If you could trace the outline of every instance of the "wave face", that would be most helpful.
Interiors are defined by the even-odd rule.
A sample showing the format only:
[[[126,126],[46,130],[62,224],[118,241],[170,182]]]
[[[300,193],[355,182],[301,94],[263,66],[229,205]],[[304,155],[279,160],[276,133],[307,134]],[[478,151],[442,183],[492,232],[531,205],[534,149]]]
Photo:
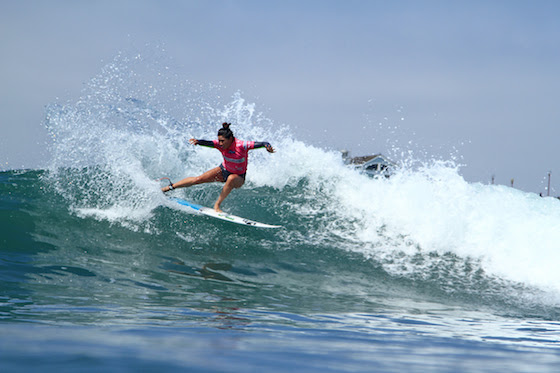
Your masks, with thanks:
[[[0,172],[2,235],[2,282],[5,293],[1,313],[6,320],[78,325],[170,324],[176,326],[204,318],[207,313],[226,312],[228,316],[218,319],[221,326],[255,321],[301,323],[321,315],[343,315],[346,323],[363,325],[363,313],[389,314],[405,310],[419,321],[434,312],[460,317],[461,312],[487,312],[490,318],[529,318],[559,321],[560,283],[560,202],[505,187],[466,183],[454,162],[433,161],[420,163],[409,160],[389,179],[371,179],[345,166],[338,152],[319,149],[296,139],[288,127],[276,125],[239,94],[223,99],[220,88],[179,81],[161,65],[148,66],[139,59],[120,56],[89,83],[79,101],[48,106],[46,125],[52,137],[51,160],[47,170]],[[251,151],[246,185],[232,192],[222,206],[227,212],[283,227],[273,231],[241,227],[173,209],[160,189],[157,179],[166,176],[174,180],[201,173],[222,162],[217,150],[188,145],[190,137],[213,139],[221,122],[233,122],[232,129],[239,139],[271,142],[278,152],[272,155],[261,149]],[[196,203],[211,207],[221,190],[220,184],[208,184],[172,192]]]

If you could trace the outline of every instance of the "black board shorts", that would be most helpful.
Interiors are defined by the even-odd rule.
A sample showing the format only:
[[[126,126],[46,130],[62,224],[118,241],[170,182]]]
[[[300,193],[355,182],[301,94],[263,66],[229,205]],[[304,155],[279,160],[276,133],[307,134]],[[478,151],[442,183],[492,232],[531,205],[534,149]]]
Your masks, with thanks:
[[[220,164],[220,167],[222,174],[224,182],[226,182],[229,176],[233,174],[232,172],[227,171],[223,165],[224,164]],[[242,173],[244,174],[236,174],[241,177],[245,180],[246,176],[246,173]]]

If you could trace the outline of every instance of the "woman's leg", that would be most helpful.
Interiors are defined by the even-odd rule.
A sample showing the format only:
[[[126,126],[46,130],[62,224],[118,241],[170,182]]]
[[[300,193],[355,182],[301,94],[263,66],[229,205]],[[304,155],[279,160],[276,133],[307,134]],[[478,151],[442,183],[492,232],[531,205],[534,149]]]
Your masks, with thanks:
[[[206,172],[201,175],[194,177],[188,177],[179,181],[180,182],[173,183],[173,189],[178,188],[191,187],[189,186],[200,184],[212,182],[223,182],[223,178],[220,166]],[[162,192],[166,192],[170,190],[169,186],[161,188]]]
[[[221,204],[234,188],[240,188],[244,183],[245,179],[237,174],[231,174],[227,179],[219,197],[214,206],[214,211],[222,212],[220,206]]]

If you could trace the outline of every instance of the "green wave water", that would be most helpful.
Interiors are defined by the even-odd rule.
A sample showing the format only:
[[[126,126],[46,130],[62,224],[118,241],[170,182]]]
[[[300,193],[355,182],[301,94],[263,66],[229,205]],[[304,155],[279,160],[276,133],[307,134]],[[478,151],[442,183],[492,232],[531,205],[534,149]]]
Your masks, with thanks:
[[[287,369],[350,371],[372,371],[371,365],[382,363],[385,368],[373,371],[397,371],[406,366],[429,371],[446,371],[450,367],[481,368],[472,358],[483,348],[490,372],[509,366],[511,371],[524,371],[519,364],[531,355],[533,371],[547,371],[557,363],[558,307],[534,297],[538,290],[487,275],[476,261],[449,254],[421,253],[407,260],[429,272],[412,273],[408,269],[399,274],[385,269],[388,259],[367,258],[361,253],[348,250],[345,237],[316,237],[321,224],[276,207],[277,201],[301,199],[301,186],[277,191],[264,186],[242,190],[227,204],[236,212],[271,219],[286,226],[281,232],[249,228],[186,213],[161,205],[156,207],[145,222],[123,220],[80,213],[48,185],[45,171],[13,171],[0,173],[2,235],[0,257],[0,311],[3,349],[1,366],[8,370],[40,370],[46,367],[87,370],[190,369],[197,371],[237,371],[241,368],[280,371]],[[220,187],[209,185],[202,195],[218,192]],[[87,366],[75,356],[87,356],[93,365]],[[427,363],[425,356],[445,355]],[[450,357],[459,352],[470,356],[454,359]],[[130,351],[142,355],[132,359]],[[419,263],[433,261],[428,267]],[[331,357],[319,359],[325,353]]]

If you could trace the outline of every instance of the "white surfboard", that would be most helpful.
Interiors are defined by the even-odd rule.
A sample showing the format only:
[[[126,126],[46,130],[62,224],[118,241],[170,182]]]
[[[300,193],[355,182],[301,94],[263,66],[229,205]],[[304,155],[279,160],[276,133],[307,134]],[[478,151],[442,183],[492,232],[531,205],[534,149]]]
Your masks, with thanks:
[[[271,225],[251,220],[230,214],[221,212],[217,212],[213,209],[206,207],[175,197],[171,197],[170,199],[175,202],[192,210],[197,213],[233,223],[254,227],[265,228],[281,228],[281,225]]]

